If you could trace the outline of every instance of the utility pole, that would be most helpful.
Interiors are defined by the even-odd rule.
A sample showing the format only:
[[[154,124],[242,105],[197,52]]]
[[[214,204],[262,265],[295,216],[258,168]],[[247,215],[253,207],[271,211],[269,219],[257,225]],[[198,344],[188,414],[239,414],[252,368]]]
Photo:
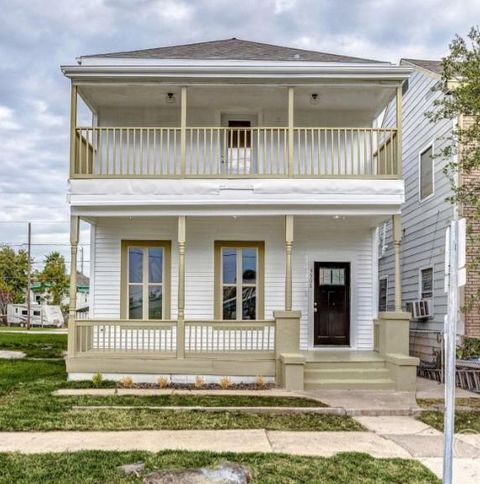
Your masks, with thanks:
[[[32,271],[31,262],[31,222],[28,222],[28,240],[27,245],[28,243],[27,251],[28,257],[27,274],[28,272],[27,279],[27,295],[26,299],[27,305],[27,329],[31,329],[31,269]]]

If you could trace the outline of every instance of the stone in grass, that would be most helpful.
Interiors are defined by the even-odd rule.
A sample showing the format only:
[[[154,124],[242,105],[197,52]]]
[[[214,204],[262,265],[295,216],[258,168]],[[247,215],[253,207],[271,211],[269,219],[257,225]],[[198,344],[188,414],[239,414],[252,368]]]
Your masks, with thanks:
[[[118,470],[122,472],[126,475],[129,475],[134,474],[138,476],[143,472],[145,467],[145,463],[141,461],[130,464],[128,464],[117,467]]]
[[[15,351],[1,350],[0,353],[0,359],[22,359],[26,357],[25,353],[21,351]]]
[[[143,481],[144,484],[247,484],[251,479],[251,474],[247,469],[237,464],[226,462],[212,468],[206,468],[179,470],[163,471],[156,471],[146,476]]]

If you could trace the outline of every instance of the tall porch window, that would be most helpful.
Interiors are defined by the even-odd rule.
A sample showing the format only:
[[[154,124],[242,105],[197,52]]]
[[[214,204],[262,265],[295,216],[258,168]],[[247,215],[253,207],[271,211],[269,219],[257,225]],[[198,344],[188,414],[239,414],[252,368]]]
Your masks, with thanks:
[[[215,315],[216,319],[231,320],[252,320],[263,319],[264,307],[263,298],[264,242],[230,242],[216,241],[215,246]]]
[[[171,243],[167,241],[122,241],[122,285],[121,308],[122,318],[135,320],[170,319],[170,265]]]

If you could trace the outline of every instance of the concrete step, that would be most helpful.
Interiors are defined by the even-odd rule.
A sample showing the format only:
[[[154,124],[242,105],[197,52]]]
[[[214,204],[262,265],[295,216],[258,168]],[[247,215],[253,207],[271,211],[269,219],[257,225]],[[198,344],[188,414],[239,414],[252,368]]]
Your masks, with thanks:
[[[360,379],[333,379],[311,380],[305,380],[305,390],[361,390],[391,390],[395,389],[395,382],[389,378],[379,378],[377,379],[368,380]]]
[[[388,369],[384,367],[376,368],[365,367],[347,368],[328,368],[314,369],[307,367],[304,372],[305,380],[309,380],[316,381],[337,379],[340,380],[353,380],[358,379],[363,380],[390,379],[390,373]]]
[[[305,368],[310,370],[336,369],[340,368],[351,369],[365,368],[366,369],[380,369],[385,368],[385,360],[378,358],[380,359],[363,360],[355,361],[351,360],[321,361],[306,361]]]

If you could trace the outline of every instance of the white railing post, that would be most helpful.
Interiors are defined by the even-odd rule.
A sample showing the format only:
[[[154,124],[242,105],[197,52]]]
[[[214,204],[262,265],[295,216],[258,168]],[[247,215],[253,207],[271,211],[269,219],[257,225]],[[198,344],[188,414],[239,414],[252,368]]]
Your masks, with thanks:
[[[186,216],[179,216],[178,220],[178,295],[177,297],[178,301],[177,317],[178,321],[177,326],[177,358],[184,358],[185,354],[185,273],[185,250],[186,228]]]

